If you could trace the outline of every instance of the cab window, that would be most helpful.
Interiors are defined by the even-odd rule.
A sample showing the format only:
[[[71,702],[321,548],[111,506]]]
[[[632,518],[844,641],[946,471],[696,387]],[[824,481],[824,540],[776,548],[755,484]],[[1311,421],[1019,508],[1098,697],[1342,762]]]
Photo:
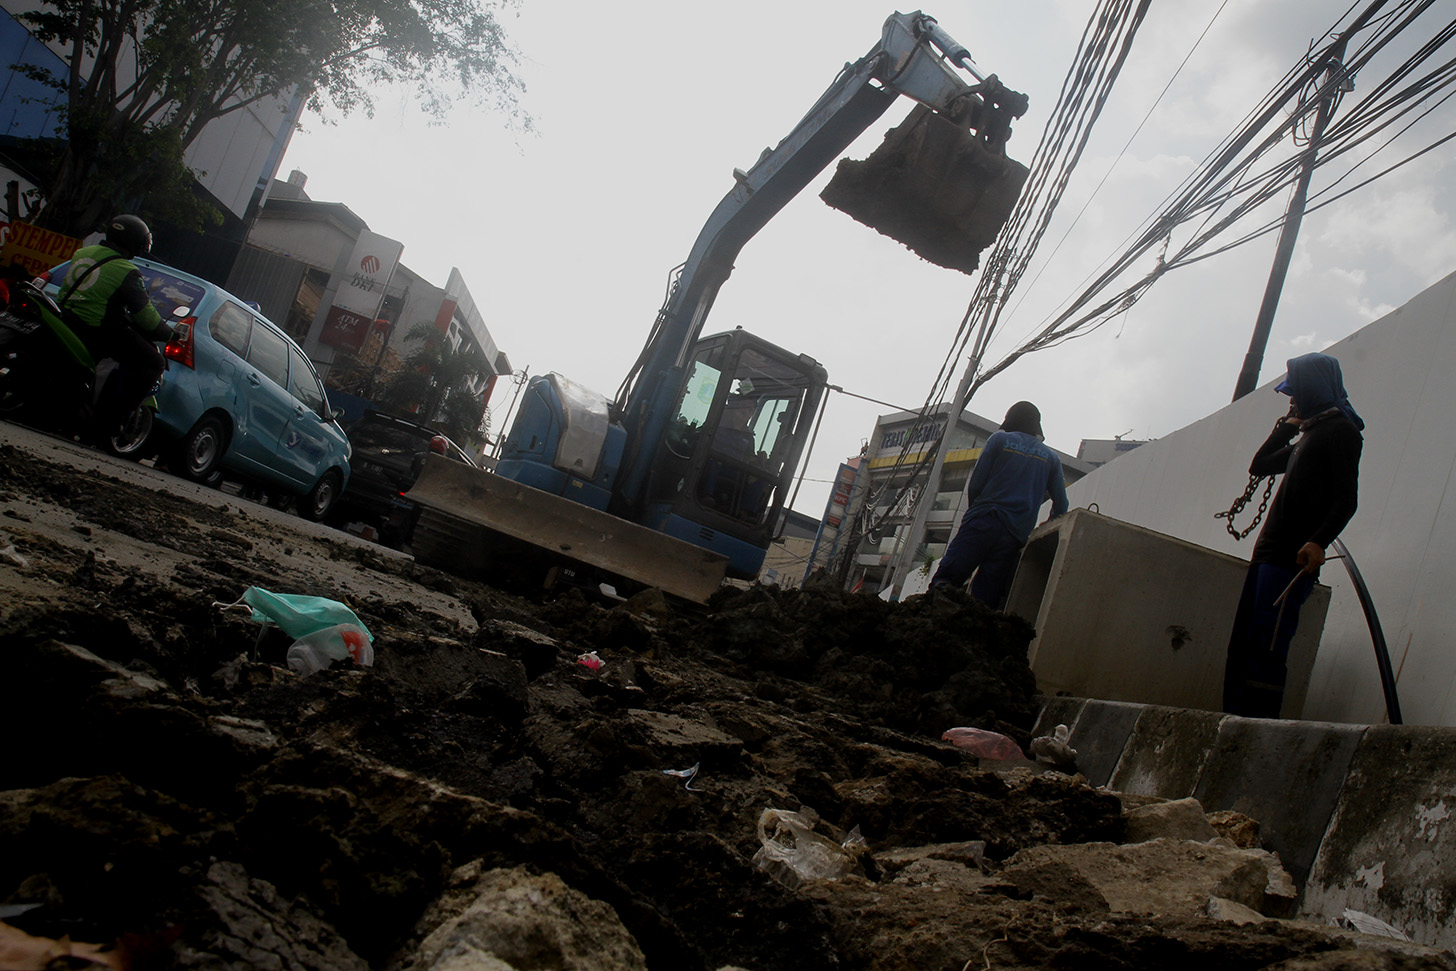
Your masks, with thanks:
[[[288,388],[288,366],[290,350],[283,337],[267,327],[259,325],[255,322],[247,352],[247,361],[282,388]]]
[[[314,371],[304,355],[296,348],[290,348],[291,360],[289,391],[297,399],[321,417],[326,416],[326,412],[324,395]]]
[[[205,290],[201,285],[178,277],[157,268],[148,266],[138,266],[150,301],[164,319],[170,319],[178,307],[186,307],[195,312],[205,297]]]
[[[224,301],[208,322],[211,336],[229,350],[241,357],[245,355],[253,317],[236,304]]]

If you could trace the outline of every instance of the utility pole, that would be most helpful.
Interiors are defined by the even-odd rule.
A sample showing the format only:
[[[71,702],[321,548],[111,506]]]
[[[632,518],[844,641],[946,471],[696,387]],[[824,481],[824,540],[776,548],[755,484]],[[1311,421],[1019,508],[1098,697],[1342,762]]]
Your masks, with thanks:
[[[1309,185],[1323,135],[1334,109],[1334,103],[1340,93],[1353,89],[1353,81],[1342,75],[1344,54],[1350,37],[1364,26],[1387,0],[1375,0],[1329,48],[1324,59],[1325,81],[1308,146],[1304,154],[1300,176],[1287,210],[1269,279],[1249,347],[1232,399],[1236,401],[1256,388],[1268,339],[1304,213]]]
[[[972,384],[980,368],[985,334],[995,301],[988,297],[985,314],[981,323],[981,334],[956,390],[924,489],[915,505],[915,510],[909,532],[892,567],[890,578],[893,584],[896,600],[915,564],[915,555],[920,538],[924,535],[933,501],[932,489],[939,483],[952,438],[958,428],[960,417],[968,403]]]

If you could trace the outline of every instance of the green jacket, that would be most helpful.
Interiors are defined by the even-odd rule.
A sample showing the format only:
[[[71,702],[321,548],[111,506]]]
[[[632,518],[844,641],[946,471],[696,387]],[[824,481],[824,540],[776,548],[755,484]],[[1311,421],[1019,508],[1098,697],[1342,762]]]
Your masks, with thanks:
[[[165,322],[151,303],[139,270],[131,261],[107,246],[99,244],[79,249],[75,252],[57,298],[64,310],[76,320],[90,328],[129,327],[144,336],[150,336]],[[91,269],[100,262],[99,268]]]

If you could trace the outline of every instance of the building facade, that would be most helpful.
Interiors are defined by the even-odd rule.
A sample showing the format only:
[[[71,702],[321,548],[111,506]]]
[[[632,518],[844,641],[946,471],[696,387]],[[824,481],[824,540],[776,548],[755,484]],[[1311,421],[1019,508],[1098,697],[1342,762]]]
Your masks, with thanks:
[[[914,543],[916,562],[928,566],[941,557],[966,506],[966,486],[986,441],[1000,426],[999,422],[965,411],[950,433],[949,447],[939,480],[927,489],[923,481],[948,420],[949,405],[942,403],[925,419],[912,412],[898,412],[881,416],[862,455],[841,466],[805,575],[823,569],[848,589],[876,592],[906,543]],[[1066,483],[1076,482],[1091,468],[1070,455],[1054,450],[1062,462]],[[931,503],[923,534],[911,537],[916,504],[923,495]]]
[[[498,347],[458,268],[452,268],[445,286],[437,286],[396,258],[390,263],[388,254],[402,252],[403,245],[371,232],[365,221],[343,204],[310,200],[304,190],[306,178],[295,170],[287,182],[274,185],[224,286],[230,291],[257,302],[265,315],[278,322],[304,349],[330,387],[364,399],[372,397],[381,382],[408,353],[408,332],[418,324],[431,324],[454,350],[464,346],[477,351],[488,368],[469,388],[485,408],[499,376],[511,374],[510,360]],[[344,296],[351,301],[349,314],[339,313]],[[365,291],[370,297],[356,296],[350,289]]]

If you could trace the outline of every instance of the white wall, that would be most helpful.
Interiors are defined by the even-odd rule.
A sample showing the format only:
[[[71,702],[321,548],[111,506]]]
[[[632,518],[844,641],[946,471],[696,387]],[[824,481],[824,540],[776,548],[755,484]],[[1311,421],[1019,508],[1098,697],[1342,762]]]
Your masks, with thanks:
[[[314,267],[331,272],[351,254],[356,235],[333,221],[322,219],[265,219],[256,222],[248,238],[248,243],[261,249],[294,259]]]
[[[242,216],[260,180],[265,184],[274,176],[291,136],[302,104],[291,103],[291,91],[278,98],[267,98],[209,123],[185,153],[185,163],[198,173],[198,181],[237,216]],[[49,6],[34,0],[0,0],[0,8],[14,15]],[[135,79],[135,59],[127,52],[118,60],[118,83],[124,85]],[[70,52],[65,45],[51,41],[47,46],[64,60]],[[93,62],[88,58],[82,67],[89,73]],[[65,100],[58,92],[57,100]]]
[[[1360,479],[1360,508],[1341,538],[1354,557],[1375,601],[1395,671],[1405,724],[1456,726],[1456,555],[1456,440],[1456,274],[1452,274],[1392,313],[1324,350],[1340,361],[1351,402],[1367,423]],[[1256,534],[1237,544],[1213,517],[1245,489],[1249,459],[1287,407],[1287,399],[1273,392],[1284,362],[1266,361],[1265,373],[1273,379],[1253,393],[1198,422],[1125,455],[1068,488],[1073,506],[1096,504],[1101,513],[1248,559]],[[1333,561],[1321,573],[1334,592],[1303,716],[1309,719],[1365,723],[1383,722],[1385,708],[1370,637],[1353,587],[1341,563]],[[1246,525],[1257,506],[1257,498],[1236,521]]]

